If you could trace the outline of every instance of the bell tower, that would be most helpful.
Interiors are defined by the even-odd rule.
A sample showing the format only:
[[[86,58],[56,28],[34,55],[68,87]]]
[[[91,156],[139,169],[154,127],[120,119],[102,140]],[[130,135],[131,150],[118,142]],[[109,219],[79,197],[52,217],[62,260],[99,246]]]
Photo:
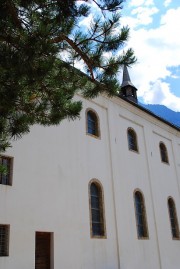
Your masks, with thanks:
[[[137,89],[132,83],[130,79],[129,73],[126,65],[124,65],[123,72],[123,77],[121,86],[120,95],[120,96],[124,97],[129,100],[135,103],[138,103],[137,96],[137,92],[136,94]]]

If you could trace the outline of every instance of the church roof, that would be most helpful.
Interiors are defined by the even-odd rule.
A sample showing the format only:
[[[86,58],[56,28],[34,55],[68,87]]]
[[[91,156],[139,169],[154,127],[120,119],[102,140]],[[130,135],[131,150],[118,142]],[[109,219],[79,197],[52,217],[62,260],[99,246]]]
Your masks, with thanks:
[[[143,111],[157,119],[172,127],[178,131],[180,131],[180,126],[177,125],[172,122],[161,116],[156,114],[150,110],[146,108],[141,104],[139,103],[135,103],[122,96],[119,96],[119,98],[120,98],[127,102]]]

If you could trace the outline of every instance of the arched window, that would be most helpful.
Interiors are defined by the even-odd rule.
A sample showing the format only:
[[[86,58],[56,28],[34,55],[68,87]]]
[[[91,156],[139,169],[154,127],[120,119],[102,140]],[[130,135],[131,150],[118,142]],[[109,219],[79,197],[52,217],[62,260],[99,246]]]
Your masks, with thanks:
[[[161,161],[165,163],[169,163],[167,150],[165,144],[161,142],[160,141],[159,147],[160,149]]]
[[[179,226],[177,217],[175,204],[173,199],[172,198],[168,198],[168,205],[169,215],[171,228],[172,238],[177,239],[179,239],[180,238],[179,231]]]
[[[134,194],[135,212],[136,221],[137,227],[137,232],[138,238],[148,238],[148,230],[146,216],[145,204],[143,196],[141,192],[140,191],[136,191]]]
[[[90,194],[90,207],[91,225],[91,236],[94,237],[104,237],[105,235],[105,226],[104,213],[103,194],[101,185],[97,182],[96,181],[92,181],[90,184],[89,188]]]
[[[132,150],[138,152],[138,149],[137,136],[134,130],[130,128],[129,128],[127,132],[128,142],[129,150]]]
[[[86,122],[87,120],[87,133],[94,136],[99,137],[100,135],[99,124],[99,120],[97,114],[93,111],[92,110],[88,110],[87,113]]]

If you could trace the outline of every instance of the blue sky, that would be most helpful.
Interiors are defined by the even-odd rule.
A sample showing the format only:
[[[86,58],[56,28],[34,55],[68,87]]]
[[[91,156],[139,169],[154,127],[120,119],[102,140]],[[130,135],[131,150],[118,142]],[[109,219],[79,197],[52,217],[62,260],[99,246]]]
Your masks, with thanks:
[[[140,100],[145,103],[158,104],[162,104],[176,111],[180,111],[180,28],[179,24],[180,18],[180,0],[166,0],[162,1],[156,0],[127,0],[122,11],[121,25],[128,25],[130,28],[130,37],[128,42],[128,46],[133,48],[138,61],[129,71],[133,83],[138,89],[138,95]]]
[[[130,29],[130,36],[125,48],[132,47],[137,58],[137,63],[129,69],[131,80],[138,90],[137,92],[139,101],[149,104],[161,104],[166,106],[175,111],[180,111],[180,28],[179,24],[180,20],[180,0],[126,0],[124,7],[121,12],[120,27],[115,31],[118,33],[122,26],[128,25]],[[88,28],[92,20],[93,23],[93,15],[91,12],[90,16],[81,21],[81,26]],[[96,12],[96,7],[92,0],[88,0],[89,5],[94,9],[94,15]],[[78,62],[77,67],[82,69],[82,63]],[[119,75],[119,80],[122,81],[122,71]],[[120,50],[117,54],[122,53]]]

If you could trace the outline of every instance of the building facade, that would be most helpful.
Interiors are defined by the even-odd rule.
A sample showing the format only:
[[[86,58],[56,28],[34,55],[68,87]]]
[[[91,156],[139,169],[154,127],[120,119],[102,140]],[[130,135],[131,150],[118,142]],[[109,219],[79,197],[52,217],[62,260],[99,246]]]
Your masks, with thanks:
[[[180,210],[180,135],[179,128],[168,123],[137,105],[136,88],[125,81],[129,80],[127,72],[123,82],[123,96],[109,99],[105,96],[101,96],[94,100],[87,100],[79,96],[75,97],[83,101],[83,109],[79,120],[73,121],[65,121],[58,127],[46,127],[34,126],[29,134],[18,140],[13,142],[13,146],[1,158],[1,162],[8,166],[9,174],[0,176],[0,269],[7,269],[111,269],[180,269],[180,236],[179,232]]]

